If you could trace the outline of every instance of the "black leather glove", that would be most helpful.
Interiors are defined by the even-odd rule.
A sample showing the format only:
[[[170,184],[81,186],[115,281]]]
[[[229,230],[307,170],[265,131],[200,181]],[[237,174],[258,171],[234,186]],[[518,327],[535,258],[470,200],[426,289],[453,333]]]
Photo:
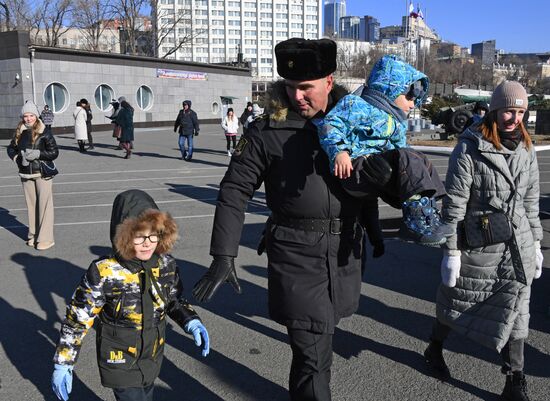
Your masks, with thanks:
[[[199,131],[195,131],[194,136],[198,136],[199,135]]]
[[[237,278],[234,263],[234,257],[226,256],[214,256],[209,269],[195,285],[193,289],[193,296],[200,302],[206,302],[210,300],[221,284],[225,282],[229,282],[237,293],[241,294],[241,288]]]
[[[266,247],[265,236],[265,230],[264,230],[261,235],[261,237],[258,243],[257,248],[257,254],[261,256],[264,252]]]
[[[373,246],[373,250],[372,254],[373,258],[378,258],[384,255],[385,251],[385,246],[383,241],[382,241],[374,243]]]
[[[365,181],[379,186],[383,186],[387,184],[391,178],[392,172],[392,168],[385,158],[379,154],[370,154],[365,157],[361,167],[360,175],[361,179]]]

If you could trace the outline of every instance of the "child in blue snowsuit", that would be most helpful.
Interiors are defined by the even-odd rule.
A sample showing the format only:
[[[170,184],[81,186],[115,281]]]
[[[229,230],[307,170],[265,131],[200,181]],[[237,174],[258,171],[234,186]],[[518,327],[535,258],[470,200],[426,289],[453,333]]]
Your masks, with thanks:
[[[352,195],[368,199],[379,197],[394,207],[403,209],[404,218],[400,230],[401,238],[425,245],[435,246],[443,244],[451,233],[446,225],[441,222],[436,200],[445,195],[444,187],[435,169],[424,155],[408,147],[406,142],[407,114],[416,107],[420,107],[427,95],[429,83],[428,77],[395,55],[386,55],[376,63],[360,96],[346,95],[320,120],[316,120],[321,145],[327,154],[335,175],[342,179],[344,189]]]

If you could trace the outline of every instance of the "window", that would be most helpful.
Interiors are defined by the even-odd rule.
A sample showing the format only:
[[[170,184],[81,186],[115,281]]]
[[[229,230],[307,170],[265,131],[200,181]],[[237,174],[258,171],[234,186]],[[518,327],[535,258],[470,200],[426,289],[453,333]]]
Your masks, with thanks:
[[[105,84],[101,84],[96,88],[94,96],[96,105],[100,110],[105,111],[111,107],[110,102],[114,97],[114,93],[113,89],[109,86]]]
[[[59,113],[65,110],[68,105],[69,101],[69,95],[67,89],[61,84],[56,82],[48,85],[44,92],[44,103],[49,105],[51,109],[54,113]]]
[[[143,85],[138,88],[136,95],[137,104],[139,108],[143,110],[147,110],[151,108],[153,103],[153,95],[152,90],[147,86]]]
[[[213,102],[211,106],[211,108],[212,114],[213,114],[217,115],[219,113],[220,109],[220,107],[218,103],[217,102]]]

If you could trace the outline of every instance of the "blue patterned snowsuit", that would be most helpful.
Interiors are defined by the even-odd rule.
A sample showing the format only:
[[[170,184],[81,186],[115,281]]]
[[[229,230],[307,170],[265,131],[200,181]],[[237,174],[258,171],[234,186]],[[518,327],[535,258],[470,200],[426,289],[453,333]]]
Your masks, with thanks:
[[[323,120],[316,121],[321,145],[329,157],[332,171],[334,167],[334,161],[337,153],[348,149],[352,159],[368,154],[379,153],[389,150],[406,147],[406,133],[407,129],[406,120],[398,121],[389,113],[368,103],[359,96],[347,95],[340,100],[330,111]],[[367,84],[369,88],[380,92],[393,101],[400,95],[406,93],[414,82],[421,80],[426,93],[429,82],[427,76],[414,68],[396,56],[388,55],[380,59],[375,65],[369,77]],[[424,102],[424,97],[416,99],[415,103],[418,108]]]

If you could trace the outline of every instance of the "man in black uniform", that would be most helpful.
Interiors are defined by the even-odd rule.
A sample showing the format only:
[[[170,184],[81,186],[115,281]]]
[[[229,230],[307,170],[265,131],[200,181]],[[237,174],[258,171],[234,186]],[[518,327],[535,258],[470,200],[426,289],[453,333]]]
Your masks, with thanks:
[[[344,192],[338,179],[331,174],[327,157],[320,146],[316,129],[311,120],[329,110],[346,92],[341,88],[335,88],[332,74],[336,68],[336,44],[329,39],[309,40],[295,38],[280,43],[275,47],[278,74],[285,79],[275,83],[269,92],[270,99],[266,114],[256,120],[239,142],[220,186],[213,227],[210,253],[214,259],[208,271],[194,287],[194,296],[200,301],[208,301],[223,282],[230,282],[236,291],[240,292],[234,265],[238,250],[247,202],[264,182],[267,204],[272,213],[267,222],[265,234],[265,247],[268,258],[268,300],[270,317],[286,326],[293,356],[289,380],[290,399],[297,401],[326,401],[331,399],[329,383],[332,360],[332,336],[339,320],[354,313],[358,307],[361,281],[361,252],[363,229],[356,223],[362,203]]]

